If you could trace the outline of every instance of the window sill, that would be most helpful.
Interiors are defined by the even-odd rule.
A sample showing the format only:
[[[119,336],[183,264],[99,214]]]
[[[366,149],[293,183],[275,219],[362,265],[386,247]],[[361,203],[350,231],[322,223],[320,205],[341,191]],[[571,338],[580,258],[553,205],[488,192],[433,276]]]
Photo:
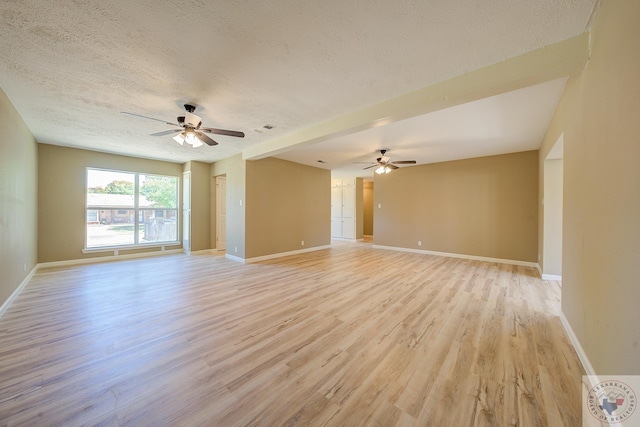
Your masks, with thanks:
[[[152,243],[147,244],[143,244],[120,246],[108,246],[92,248],[86,248],[82,249],[82,253],[87,254],[92,253],[109,252],[113,252],[115,256],[119,255],[119,251],[125,251],[143,249],[160,248],[160,251],[164,251],[166,247],[180,246],[182,242],[176,241],[172,242]]]

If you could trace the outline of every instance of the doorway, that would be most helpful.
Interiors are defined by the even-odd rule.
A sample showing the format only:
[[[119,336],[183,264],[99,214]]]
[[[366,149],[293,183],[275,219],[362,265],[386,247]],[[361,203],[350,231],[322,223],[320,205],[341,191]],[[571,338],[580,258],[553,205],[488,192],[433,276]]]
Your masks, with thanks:
[[[562,259],[563,209],[563,165],[564,137],[562,133],[544,160],[544,186],[543,211],[544,215],[543,242],[542,278],[546,280],[562,280]]]

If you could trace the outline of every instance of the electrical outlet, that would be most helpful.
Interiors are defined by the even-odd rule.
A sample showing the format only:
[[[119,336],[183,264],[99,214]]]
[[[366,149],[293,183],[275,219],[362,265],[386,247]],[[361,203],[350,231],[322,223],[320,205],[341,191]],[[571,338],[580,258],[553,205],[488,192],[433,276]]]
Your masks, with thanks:
[[[237,245],[234,249],[235,253],[239,252],[238,251]]]
[[[418,246],[422,246],[422,241],[418,241]]]
[[[301,246],[304,246],[305,244],[304,240],[301,241]]]
[[[25,273],[27,270],[27,266],[25,262],[23,265],[23,269]]]

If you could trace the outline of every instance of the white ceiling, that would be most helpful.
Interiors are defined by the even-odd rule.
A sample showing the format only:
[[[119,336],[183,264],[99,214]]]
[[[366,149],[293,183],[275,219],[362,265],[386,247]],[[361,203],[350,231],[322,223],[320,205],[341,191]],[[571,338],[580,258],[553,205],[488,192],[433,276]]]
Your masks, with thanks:
[[[0,83],[39,142],[179,162],[191,160],[214,162],[317,124],[581,34],[586,30],[596,0],[557,0],[517,1],[509,0],[355,1],[208,1],[196,0],[114,1],[82,0],[5,0],[0,3]],[[373,160],[379,148],[390,148],[392,160],[415,159],[423,163],[538,148],[564,83],[563,79],[443,110],[350,135],[345,135],[280,153],[277,157],[319,166],[316,160],[326,160],[331,168],[345,168],[335,173],[356,173],[346,168],[352,162]],[[147,134],[171,129],[162,123],[119,114],[126,111],[174,122],[186,101],[196,103],[204,126],[244,131],[247,138],[214,137],[221,145],[194,149],[177,145],[170,137],[152,137]],[[271,130],[262,129],[267,123],[276,127]]]
[[[532,150],[539,148],[567,79],[560,79],[467,103],[343,136],[330,139],[320,143],[306,146],[275,156],[286,160],[331,169],[333,177],[372,177],[373,169],[364,170],[368,165],[356,164],[352,162],[374,161],[380,156],[379,149],[387,149],[392,161],[401,160],[416,160],[418,164],[423,164]],[[327,162],[318,164],[318,159]]]

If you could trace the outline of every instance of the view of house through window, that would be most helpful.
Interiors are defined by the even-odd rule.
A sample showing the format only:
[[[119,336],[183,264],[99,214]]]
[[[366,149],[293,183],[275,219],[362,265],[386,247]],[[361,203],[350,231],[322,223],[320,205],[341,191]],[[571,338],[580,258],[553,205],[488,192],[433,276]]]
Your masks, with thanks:
[[[87,168],[86,240],[86,247],[90,248],[147,244],[159,242],[176,242],[178,238],[177,210],[178,202],[178,177],[150,175],[126,172],[93,169]]]

